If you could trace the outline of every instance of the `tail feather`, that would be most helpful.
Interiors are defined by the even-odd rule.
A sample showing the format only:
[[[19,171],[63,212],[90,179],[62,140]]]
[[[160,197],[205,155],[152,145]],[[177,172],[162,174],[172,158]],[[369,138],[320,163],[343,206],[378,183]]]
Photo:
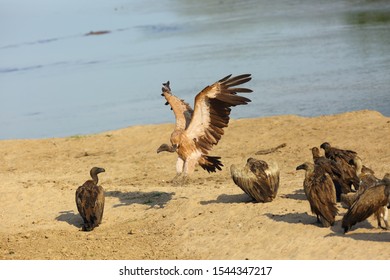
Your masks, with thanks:
[[[222,167],[223,165],[220,160],[221,157],[209,156],[205,156],[203,155],[199,163],[202,168],[208,172],[216,172],[217,168],[218,170],[222,170]]]

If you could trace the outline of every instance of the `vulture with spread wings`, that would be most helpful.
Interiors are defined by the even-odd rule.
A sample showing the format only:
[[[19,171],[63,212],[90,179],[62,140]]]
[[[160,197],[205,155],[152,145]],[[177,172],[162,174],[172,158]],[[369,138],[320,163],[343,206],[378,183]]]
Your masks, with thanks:
[[[262,160],[258,160],[253,158],[248,158],[246,165],[242,168],[235,165],[231,165],[230,169],[232,178],[235,184],[242,189],[245,193],[258,202],[271,202],[276,196],[278,191],[280,178],[280,171],[278,165],[275,161],[270,161],[266,162]]]
[[[250,99],[237,95],[237,93],[249,93],[253,90],[246,88],[236,87],[251,80],[251,74],[244,74],[237,76],[231,77],[231,75],[225,77],[209,86],[206,86],[201,92],[196,95],[193,109],[185,102],[172,94],[170,89],[169,82],[163,84],[162,93],[175,115],[176,121],[176,125],[170,139],[171,145],[164,144],[159,147],[157,151],[158,153],[162,151],[177,152],[178,156],[176,167],[177,174],[175,181],[181,181],[193,173],[196,165],[198,164],[204,169],[209,172],[216,172],[216,170],[220,170],[223,165],[220,160],[220,157],[207,155],[219,141],[224,133],[224,128],[228,126],[230,118],[231,107],[239,105],[244,105],[251,101]]]

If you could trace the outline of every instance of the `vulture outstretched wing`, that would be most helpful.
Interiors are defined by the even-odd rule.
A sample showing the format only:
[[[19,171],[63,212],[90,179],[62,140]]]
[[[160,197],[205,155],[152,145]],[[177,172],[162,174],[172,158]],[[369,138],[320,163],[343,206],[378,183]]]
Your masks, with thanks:
[[[235,184],[239,187],[248,195],[254,200],[256,196],[255,192],[256,194],[255,188],[258,187],[257,180],[257,178],[250,169],[246,166],[243,168],[237,166],[233,164],[230,168],[231,174],[231,176]]]
[[[189,104],[184,101],[185,100],[180,99],[171,93],[170,85],[169,80],[168,82],[163,84],[162,90],[162,94],[160,95],[164,96],[167,102],[164,104],[172,106],[171,107],[171,108],[174,112],[176,120],[176,125],[175,129],[185,130],[188,126],[192,118],[193,112],[193,110]]]
[[[211,150],[212,146],[217,144],[224,133],[223,128],[227,127],[230,119],[230,107],[238,105],[246,104],[251,101],[250,99],[237,95],[237,93],[249,93],[253,90],[245,88],[235,87],[251,80],[250,73],[232,77],[230,75],[209,86],[205,87],[195,98],[194,113],[191,121],[185,133],[189,139],[194,139],[203,153],[206,154]]]
[[[242,168],[237,167],[236,165],[232,165],[230,168],[232,178],[235,184],[240,187],[243,191],[254,199],[258,202],[270,202],[275,198],[278,191],[279,185],[279,169],[277,163],[270,161],[269,164],[264,161],[251,158],[249,158],[246,165]]]

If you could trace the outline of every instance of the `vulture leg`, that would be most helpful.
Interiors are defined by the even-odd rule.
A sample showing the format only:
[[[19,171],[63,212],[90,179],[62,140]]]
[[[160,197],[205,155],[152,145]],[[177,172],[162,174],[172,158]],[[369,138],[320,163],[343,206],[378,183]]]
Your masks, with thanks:
[[[182,173],[183,172],[184,162],[179,156],[176,163],[176,170],[177,174],[176,176]]]
[[[190,158],[187,158],[184,164],[184,174],[189,176],[190,175],[194,172],[196,165],[198,161],[196,158],[188,157]]]
[[[188,176],[186,174],[182,173],[178,174],[173,178],[171,182],[173,186],[179,187],[182,186],[186,185],[188,182]]]
[[[388,211],[387,207],[383,207],[377,211],[376,216],[378,224],[378,228],[379,227],[386,230],[389,229],[388,218]],[[383,227],[382,221],[384,222],[384,226]]]

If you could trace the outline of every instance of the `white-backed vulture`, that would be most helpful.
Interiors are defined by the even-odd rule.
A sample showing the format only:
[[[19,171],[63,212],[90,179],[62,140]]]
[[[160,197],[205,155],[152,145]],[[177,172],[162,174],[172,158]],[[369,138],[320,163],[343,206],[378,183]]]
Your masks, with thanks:
[[[101,223],[103,215],[105,201],[105,197],[104,190],[101,186],[98,186],[98,178],[97,174],[105,171],[105,169],[98,167],[93,167],[90,171],[90,175],[93,180],[88,180],[81,186],[76,190],[75,198],[78,211],[83,219],[82,231],[91,231]]]
[[[312,152],[313,160],[314,164],[319,165],[325,172],[329,174],[333,181],[336,191],[336,201],[339,202],[341,197],[341,194],[345,194],[351,192],[352,190],[350,186],[349,181],[345,179],[345,173],[344,173],[341,165],[337,162],[320,155],[320,151],[317,147],[313,147]]]
[[[334,185],[332,180],[329,174],[323,170],[321,166],[307,162],[306,162],[296,167],[296,170],[305,170],[305,178],[303,184],[304,191],[309,202],[312,213],[317,216],[317,221],[321,222],[324,227],[329,227],[334,224],[335,220],[335,216],[338,214],[338,210],[336,206],[336,194]]]
[[[344,233],[348,232],[356,223],[361,222],[365,220],[373,214],[375,214],[377,218],[378,226],[385,229],[389,229],[388,218],[388,208],[390,208],[390,174],[386,174],[383,179],[374,184],[370,186],[357,196],[355,200],[350,207],[347,212],[344,216],[342,220],[342,228],[344,229]],[[380,220],[383,220],[385,225],[383,227]]]
[[[172,94],[169,86],[169,82],[163,84],[162,93],[175,115],[176,121],[176,125],[174,130],[171,135],[170,140],[172,147],[160,147],[158,151],[168,151],[173,150],[177,152],[178,156],[176,167],[177,174],[174,181],[179,182],[183,182],[188,176],[192,174],[197,164],[209,172],[216,172],[216,170],[221,170],[222,164],[219,157],[208,155],[214,145],[218,143],[224,133],[224,128],[228,126],[230,118],[231,107],[238,105],[244,105],[251,101],[250,99],[237,95],[237,93],[249,93],[253,90],[246,88],[236,87],[251,80],[250,74],[244,74],[235,77],[227,76],[211,85],[204,88],[201,92],[196,95],[194,103],[194,110],[186,103]]]
[[[271,202],[276,196],[278,191],[279,185],[279,177],[280,173],[279,168],[276,162],[272,161],[266,162],[262,160],[258,160],[253,158],[248,158],[246,165],[242,168],[240,168],[235,165],[231,165],[230,169],[232,178],[235,184],[241,188],[242,190],[256,201],[259,202]]]
[[[325,157],[337,162],[341,165],[344,175],[344,179],[350,186],[353,185],[356,191],[359,187],[359,181],[357,177],[357,170],[362,167],[362,160],[355,151],[349,150],[340,149],[332,146],[327,142],[325,142],[320,145],[320,148],[324,149],[325,153]]]

